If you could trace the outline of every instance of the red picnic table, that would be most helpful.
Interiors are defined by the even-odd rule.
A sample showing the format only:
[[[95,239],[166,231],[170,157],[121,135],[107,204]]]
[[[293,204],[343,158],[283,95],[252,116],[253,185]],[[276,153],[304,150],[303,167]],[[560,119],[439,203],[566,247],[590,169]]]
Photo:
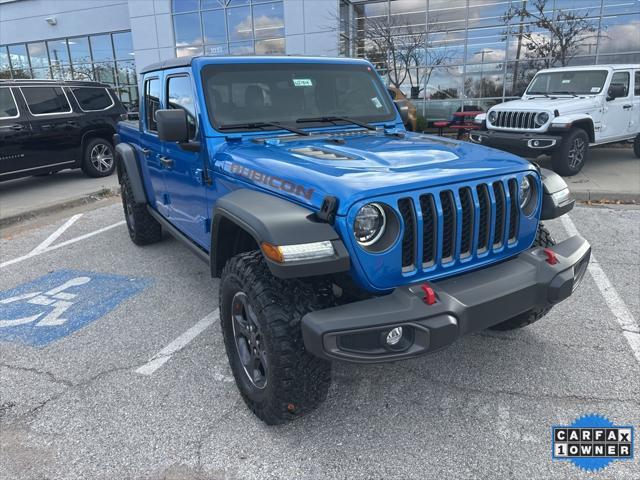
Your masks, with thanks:
[[[449,127],[458,131],[457,138],[461,138],[465,131],[471,130],[480,128],[478,127],[480,126],[474,123],[474,118],[479,114],[484,112],[480,110],[474,111],[464,111],[454,112],[453,116],[461,119],[461,123],[453,123],[450,121],[437,121],[433,123],[434,127],[438,128],[438,135],[442,136],[444,128]]]

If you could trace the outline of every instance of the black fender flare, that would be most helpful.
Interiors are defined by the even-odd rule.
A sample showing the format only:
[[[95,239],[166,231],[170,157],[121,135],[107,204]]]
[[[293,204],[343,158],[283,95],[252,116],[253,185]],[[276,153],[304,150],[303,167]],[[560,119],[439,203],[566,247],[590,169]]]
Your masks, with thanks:
[[[569,191],[568,186],[562,177],[553,171],[543,168],[539,168],[543,186],[542,205],[541,220],[545,220],[557,218],[569,212],[574,207],[575,201],[571,196]]]
[[[137,160],[137,155],[134,147],[127,143],[118,143],[115,148],[115,153],[118,178],[121,182],[122,174],[125,170],[130,181],[132,191],[135,202],[140,204],[147,203],[146,195],[142,178]]]
[[[310,243],[324,241],[331,241],[335,252],[334,256],[311,260],[306,260],[287,263],[278,263],[263,255],[273,275],[280,278],[296,278],[323,275],[346,271],[350,269],[350,257],[339,235],[331,225],[316,218],[312,210],[274,195],[247,189],[238,189],[218,199],[213,212],[210,260],[212,276],[217,276],[223,267],[220,263],[226,259],[219,257],[218,243],[226,240],[218,238],[221,223],[226,220],[231,222],[249,234],[259,246],[264,242],[279,246]]]

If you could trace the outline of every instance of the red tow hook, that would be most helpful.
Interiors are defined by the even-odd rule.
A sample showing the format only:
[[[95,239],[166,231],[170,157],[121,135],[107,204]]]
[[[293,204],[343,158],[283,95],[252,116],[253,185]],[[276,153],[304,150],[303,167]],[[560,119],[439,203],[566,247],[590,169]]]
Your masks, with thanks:
[[[550,265],[554,265],[558,263],[558,260],[554,251],[549,248],[544,248],[543,250],[547,258],[546,260]]]
[[[428,284],[424,284],[420,286],[425,295],[424,294],[423,301],[428,305],[432,305],[436,303],[436,296],[434,291]]]

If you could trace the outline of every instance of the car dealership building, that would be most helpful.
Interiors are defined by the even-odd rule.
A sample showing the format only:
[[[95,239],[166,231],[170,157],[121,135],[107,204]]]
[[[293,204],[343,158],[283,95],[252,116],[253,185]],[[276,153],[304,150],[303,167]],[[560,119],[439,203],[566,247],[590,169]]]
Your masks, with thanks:
[[[640,63],[640,0],[225,0],[0,0],[0,78],[33,78],[94,79],[113,85],[127,106],[135,110],[138,96],[136,71],[153,62],[184,55],[345,55],[366,57],[373,61],[390,84],[396,85],[419,106],[419,111],[430,120],[446,117],[467,103],[483,108],[520,94],[534,72],[546,66]]]

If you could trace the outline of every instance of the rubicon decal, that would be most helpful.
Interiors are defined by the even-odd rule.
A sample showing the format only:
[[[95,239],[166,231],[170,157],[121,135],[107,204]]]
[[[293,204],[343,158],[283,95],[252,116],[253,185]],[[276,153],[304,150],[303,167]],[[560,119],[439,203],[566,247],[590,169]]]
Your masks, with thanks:
[[[239,175],[249,179],[257,183],[260,183],[285,192],[299,196],[310,200],[313,194],[314,190],[313,188],[307,188],[303,186],[282,178],[264,173],[235,163],[231,163],[230,168],[231,173]]]

